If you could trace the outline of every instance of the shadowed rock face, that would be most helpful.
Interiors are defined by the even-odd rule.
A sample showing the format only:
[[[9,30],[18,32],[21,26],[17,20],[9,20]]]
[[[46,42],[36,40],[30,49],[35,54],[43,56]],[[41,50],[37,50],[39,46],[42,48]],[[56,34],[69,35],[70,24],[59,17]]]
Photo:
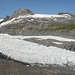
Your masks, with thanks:
[[[19,9],[18,11],[14,12],[14,13],[10,18],[10,19],[15,18],[19,16],[28,15],[33,15],[35,14],[31,11],[27,9],[21,9],[23,8]]]
[[[6,16],[2,22],[5,22],[9,20],[10,18],[10,16]]]

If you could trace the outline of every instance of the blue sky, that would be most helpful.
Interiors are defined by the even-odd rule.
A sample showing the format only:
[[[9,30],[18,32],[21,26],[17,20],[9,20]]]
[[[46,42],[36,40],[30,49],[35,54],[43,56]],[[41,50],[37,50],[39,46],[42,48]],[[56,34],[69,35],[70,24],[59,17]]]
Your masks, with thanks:
[[[58,14],[60,12],[65,12],[63,13],[67,12],[70,13],[75,14],[75,0],[0,0],[0,18],[3,18],[7,15],[11,16],[14,12],[21,8],[24,8],[29,9],[34,12],[40,14]]]

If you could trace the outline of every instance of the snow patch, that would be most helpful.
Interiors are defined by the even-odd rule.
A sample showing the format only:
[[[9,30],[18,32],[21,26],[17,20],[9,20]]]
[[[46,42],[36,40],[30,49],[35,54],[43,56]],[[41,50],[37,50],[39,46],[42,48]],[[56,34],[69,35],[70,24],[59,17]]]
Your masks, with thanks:
[[[19,19],[15,20],[9,24],[15,24],[13,23],[17,24],[15,23],[20,23],[22,20],[23,19]]]
[[[63,14],[65,17],[66,18],[70,20],[71,20],[71,18],[72,16],[68,14]]]
[[[60,42],[52,42],[52,43],[60,45],[60,44],[64,44]]]
[[[52,42],[52,43],[60,45],[60,44],[64,44],[60,42]]]
[[[34,15],[30,15],[26,17],[28,17],[39,18],[47,18],[58,17],[64,17],[64,15],[53,15],[41,14],[36,14]]]
[[[0,19],[0,22],[4,20],[5,19]]]
[[[0,28],[1,27],[5,25],[10,24],[13,20],[14,22],[15,18],[12,19],[7,21],[0,24]]]

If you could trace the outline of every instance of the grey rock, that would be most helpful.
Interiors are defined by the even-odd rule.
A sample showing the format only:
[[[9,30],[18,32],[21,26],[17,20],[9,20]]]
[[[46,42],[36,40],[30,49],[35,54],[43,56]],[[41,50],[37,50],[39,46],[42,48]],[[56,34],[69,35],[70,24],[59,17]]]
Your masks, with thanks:
[[[64,48],[71,51],[75,51],[75,43],[72,42],[67,44],[62,48]]]
[[[9,20],[10,18],[11,17],[7,15],[4,19],[3,22],[5,22]]]
[[[14,13],[10,18],[10,19],[15,18],[19,16],[28,15],[34,15],[34,13],[28,9],[21,9],[23,8],[19,9],[18,11],[14,12]]]

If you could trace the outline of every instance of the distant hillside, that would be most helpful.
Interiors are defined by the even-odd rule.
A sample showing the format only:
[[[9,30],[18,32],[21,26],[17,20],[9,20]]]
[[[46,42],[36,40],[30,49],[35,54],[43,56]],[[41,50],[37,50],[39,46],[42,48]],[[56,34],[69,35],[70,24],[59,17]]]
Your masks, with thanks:
[[[7,33],[15,35],[21,34],[19,35],[33,35],[35,31],[35,34],[40,34],[40,32],[48,32],[49,33],[51,31],[75,31],[75,15],[68,13],[58,13],[58,15],[50,15],[40,14],[36,14],[31,11],[28,9],[19,9],[19,10],[13,13],[12,16],[7,16],[1,21],[0,22],[0,33]]]

